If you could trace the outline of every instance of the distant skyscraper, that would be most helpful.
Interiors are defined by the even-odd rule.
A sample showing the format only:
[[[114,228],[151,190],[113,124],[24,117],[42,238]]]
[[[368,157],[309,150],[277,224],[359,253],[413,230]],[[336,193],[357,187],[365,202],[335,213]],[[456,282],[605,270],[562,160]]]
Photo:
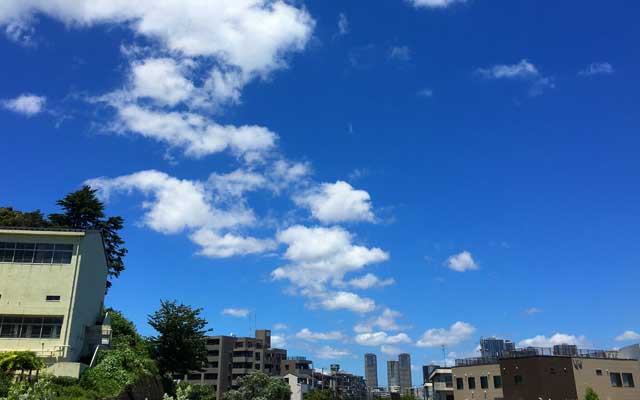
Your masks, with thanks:
[[[488,338],[481,338],[480,342],[481,356],[484,357],[498,357],[506,353],[515,351],[515,345],[512,341],[508,340],[500,339],[493,337]]]
[[[377,356],[371,353],[367,353],[365,356],[365,377],[367,386],[369,389],[378,388],[377,360]]]
[[[400,392],[405,395],[412,387],[411,364],[411,359],[410,354],[406,353],[399,354],[399,380]]]
[[[399,390],[400,383],[399,378],[399,361],[387,361],[387,369],[388,387],[389,391],[395,391]]]

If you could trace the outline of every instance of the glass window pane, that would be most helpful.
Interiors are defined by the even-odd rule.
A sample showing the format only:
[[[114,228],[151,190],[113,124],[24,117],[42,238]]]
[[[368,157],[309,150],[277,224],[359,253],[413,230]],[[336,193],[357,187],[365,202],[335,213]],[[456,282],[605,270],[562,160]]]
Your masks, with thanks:
[[[51,264],[53,256],[53,251],[49,250],[37,250],[35,253],[34,261],[32,262],[37,263]]]
[[[37,245],[36,243],[36,250],[53,250],[54,246],[53,244],[42,243],[38,243]]]
[[[71,252],[63,251],[58,251],[56,250],[53,255],[53,260],[52,262],[56,264],[70,264],[71,262],[72,253]]]
[[[33,243],[16,243],[16,249],[22,249],[31,250],[35,249],[35,244]]]
[[[32,250],[16,250],[15,252],[14,261],[12,262],[19,263],[32,263],[33,261],[34,251]]]
[[[73,251],[73,244],[56,244],[55,246],[55,250],[68,251],[70,252]]]
[[[14,250],[12,249],[0,249],[0,262],[12,262],[13,260]]]

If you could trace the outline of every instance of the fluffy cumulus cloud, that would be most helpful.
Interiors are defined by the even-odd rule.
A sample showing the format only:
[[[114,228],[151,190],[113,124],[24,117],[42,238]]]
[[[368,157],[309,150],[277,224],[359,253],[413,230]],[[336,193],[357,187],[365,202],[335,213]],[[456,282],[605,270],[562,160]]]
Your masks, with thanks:
[[[452,325],[449,329],[440,328],[427,330],[417,342],[416,345],[420,347],[425,347],[452,346],[468,339],[475,333],[476,329],[473,325],[460,321],[458,321]]]
[[[271,344],[273,348],[285,348],[287,345],[286,337],[283,335],[272,335],[271,338]]]
[[[273,149],[277,138],[276,134],[263,127],[252,125],[235,126],[231,125],[221,125],[199,114],[182,111],[165,112],[131,103],[111,102],[117,111],[117,120],[112,129],[122,133],[129,132],[165,143],[171,147],[183,149],[187,156],[198,158],[227,150],[248,160],[261,159],[263,154]]]
[[[588,77],[598,75],[610,75],[614,73],[614,68],[610,63],[606,62],[602,62],[598,63],[593,63],[589,65],[578,73],[581,76]]]
[[[222,312],[223,315],[226,315],[239,318],[246,318],[249,314],[249,310],[247,309],[227,308],[224,308]]]
[[[315,351],[315,356],[320,359],[338,359],[350,356],[353,354],[349,350],[343,349],[339,349],[329,346],[323,346]]]
[[[380,315],[369,320],[355,325],[353,330],[357,333],[372,333],[376,327],[385,331],[397,331],[404,328],[397,323],[396,319],[402,316],[402,314],[395,310],[385,307]]]
[[[616,341],[629,341],[640,340],[640,334],[636,332],[631,330],[627,330],[615,338]]]
[[[29,117],[36,115],[43,111],[46,101],[46,97],[32,94],[23,94],[15,98],[3,100],[0,104],[6,109]]]
[[[372,211],[372,206],[369,193],[363,190],[354,189],[349,183],[342,181],[338,181],[335,183],[323,183],[304,193],[294,198],[295,203],[308,208],[314,217],[324,223],[330,223],[356,221],[374,221],[375,217]]]
[[[365,346],[372,346],[391,345],[405,343],[411,343],[412,341],[410,337],[405,333],[399,333],[395,335],[390,335],[384,331],[375,332],[363,333],[356,335],[355,340],[358,344]]]
[[[460,252],[462,253],[450,256],[446,261],[445,264],[449,269],[459,272],[464,272],[470,270],[475,270],[479,268],[477,264],[474,260],[471,254],[467,251]]]
[[[560,333],[556,333],[549,337],[542,335],[538,335],[534,337],[522,340],[518,343],[520,347],[552,347],[556,345],[566,344],[578,346],[580,348],[588,348],[592,346],[585,336],[578,336]]]
[[[138,62],[134,62],[132,69],[132,94],[137,97],[148,98],[152,99],[160,104],[173,106],[189,98],[193,93],[195,89],[192,82],[184,77],[185,74],[184,67],[179,65],[176,60],[169,58],[149,58]]]
[[[393,278],[381,279],[375,275],[371,273],[367,273],[366,275],[349,280],[348,283],[352,287],[360,289],[367,289],[377,287],[383,287],[391,285],[395,283],[395,281]]]
[[[303,329],[296,333],[295,337],[299,339],[310,341],[316,341],[339,340],[344,340],[345,338],[344,334],[340,331],[320,332],[314,332],[307,328],[303,328]]]
[[[148,170],[113,178],[97,178],[86,181],[89,185],[97,189],[103,198],[108,199],[116,193],[122,192],[129,193],[136,191],[145,196],[142,206],[145,211],[142,221],[143,224],[156,231],[167,234],[174,234],[189,230],[191,240],[200,246],[199,254],[211,257],[225,257],[263,252],[275,248],[275,241],[268,239],[259,239],[251,237],[240,236],[228,231],[255,225],[256,218],[252,210],[240,202],[229,204],[215,204],[213,192],[204,182],[178,179],[165,173],[153,170]]]
[[[552,77],[542,75],[538,68],[528,60],[523,59],[515,64],[500,64],[485,68],[479,68],[475,71],[478,75],[486,79],[497,80],[522,80],[530,83],[529,95],[533,96],[541,95],[547,89],[556,87]]]
[[[388,58],[393,61],[408,62],[411,60],[411,49],[407,46],[393,46],[389,49]]]
[[[453,5],[459,3],[464,3],[468,0],[408,0],[414,7],[420,8],[418,7],[431,8],[445,8]]]

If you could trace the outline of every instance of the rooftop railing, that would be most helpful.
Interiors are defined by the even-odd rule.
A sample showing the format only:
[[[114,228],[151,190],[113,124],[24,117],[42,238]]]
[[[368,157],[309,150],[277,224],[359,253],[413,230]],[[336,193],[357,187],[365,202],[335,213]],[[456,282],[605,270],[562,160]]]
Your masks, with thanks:
[[[599,350],[581,349],[571,346],[557,346],[553,348],[539,347],[530,347],[517,349],[513,351],[505,352],[495,357],[480,357],[461,359],[455,359],[455,366],[460,367],[491,364],[496,364],[502,359],[509,359],[531,357],[571,357],[580,358],[603,359],[623,359],[620,355],[618,351],[608,350]]]

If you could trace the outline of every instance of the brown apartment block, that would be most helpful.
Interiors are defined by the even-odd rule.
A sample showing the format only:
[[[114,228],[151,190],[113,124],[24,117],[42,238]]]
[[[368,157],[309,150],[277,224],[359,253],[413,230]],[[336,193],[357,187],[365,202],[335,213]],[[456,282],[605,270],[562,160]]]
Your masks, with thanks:
[[[553,352],[548,349],[536,349],[532,348],[507,354],[499,358],[483,358],[456,360],[457,367],[452,368],[454,395],[455,400],[583,400],[588,388],[594,389],[601,400],[640,400],[640,388],[636,385],[640,377],[640,361],[632,359],[621,359],[616,352],[598,351],[575,351],[570,355],[558,355],[558,351]]]
[[[640,388],[636,386],[636,382],[640,377],[640,363],[636,360],[550,356],[533,356],[522,358],[502,359],[500,363],[503,380],[505,399],[514,400],[527,400],[550,399],[573,400],[584,399],[587,388],[592,388],[598,395],[601,400],[640,400]]]
[[[238,379],[256,371],[261,371],[269,375],[276,376],[282,375],[283,369],[282,362],[287,359],[287,350],[271,348],[271,332],[267,330],[256,330],[255,338],[228,336],[210,336],[206,337],[207,363],[200,372],[191,372],[183,378],[188,382],[194,384],[210,385],[217,399],[221,399],[225,392],[238,386]]]
[[[500,371],[500,365],[496,363],[494,364],[486,364],[457,367],[452,368],[453,391],[455,400],[463,399],[484,400],[500,400],[507,397],[503,396],[502,381],[502,377]]]

